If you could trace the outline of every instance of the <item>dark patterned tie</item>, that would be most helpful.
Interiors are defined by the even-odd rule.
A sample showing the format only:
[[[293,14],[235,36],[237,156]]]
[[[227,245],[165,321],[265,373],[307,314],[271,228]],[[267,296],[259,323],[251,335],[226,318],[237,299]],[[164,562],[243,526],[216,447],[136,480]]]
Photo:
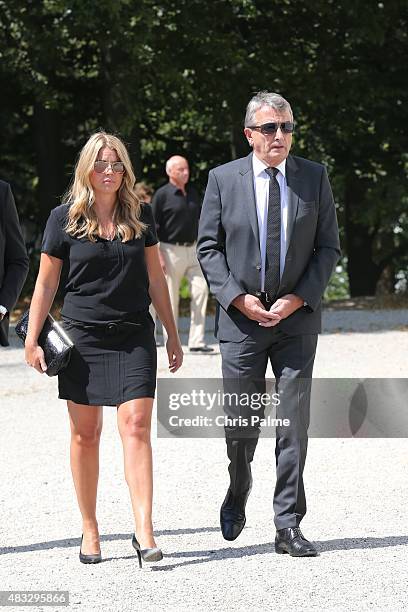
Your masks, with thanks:
[[[276,176],[278,172],[278,168],[268,168],[264,170],[270,177],[268,206],[267,221],[266,244],[265,284],[264,288],[272,301],[275,301],[280,281],[280,249],[281,227],[281,213],[280,188]]]

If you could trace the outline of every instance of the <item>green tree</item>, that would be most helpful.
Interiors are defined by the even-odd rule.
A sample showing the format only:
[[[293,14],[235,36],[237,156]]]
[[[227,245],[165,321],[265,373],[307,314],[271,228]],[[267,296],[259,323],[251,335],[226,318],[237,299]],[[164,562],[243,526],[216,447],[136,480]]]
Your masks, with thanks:
[[[204,5],[200,0],[105,0],[102,4],[86,0],[0,1],[0,86],[9,93],[0,99],[3,122],[2,162],[3,176],[12,182],[22,211],[41,227],[50,209],[57,204],[69,181],[78,150],[92,131],[101,128],[117,132],[128,142],[137,174],[158,185],[165,180],[164,161],[173,153],[185,154],[191,163],[194,181],[204,189],[209,168],[250,151],[241,131],[246,102],[253,93],[261,89],[278,91],[292,102],[297,124],[293,152],[328,164],[335,193],[352,295],[373,294],[381,276],[392,279],[407,267],[407,199],[405,188],[408,162],[405,131],[407,100],[404,57],[407,51],[407,4],[401,0],[373,3],[361,0],[294,2],[287,0],[215,0]]]

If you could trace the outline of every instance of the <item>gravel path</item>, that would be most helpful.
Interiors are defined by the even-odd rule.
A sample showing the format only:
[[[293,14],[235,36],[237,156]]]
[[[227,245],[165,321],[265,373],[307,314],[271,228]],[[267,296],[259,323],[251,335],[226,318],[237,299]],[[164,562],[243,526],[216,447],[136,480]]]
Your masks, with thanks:
[[[132,520],[127,489],[123,477],[121,448],[116,428],[115,409],[106,408],[102,441],[98,512],[104,562],[94,567],[79,564],[80,523],[69,467],[69,427],[64,403],[57,399],[56,382],[25,367],[22,349],[14,342],[12,347],[0,351],[0,454],[2,469],[0,488],[0,590],[69,590],[71,610],[89,611],[166,610],[270,610],[281,611],[340,610],[406,610],[408,605],[406,560],[408,541],[406,502],[408,486],[407,454],[408,439],[311,439],[305,475],[309,511],[301,526],[306,536],[315,541],[321,553],[316,559],[295,559],[273,553],[272,497],[275,478],[273,440],[261,438],[253,467],[254,485],[247,507],[247,527],[234,543],[225,542],[220,535],[218,521],[219,507],[227,486],[225,442],[218,439],[153,439],[155,482],[155,525],[158,543],[166,554],[163,562],[139,570],[131,544]],[[407,324],[407,311],[403,311],[391,330],[338,333],[324,333],[320,338],[314,376],[325,377],[407,377],[408,333],[397,328]],[[218,352],[212,356],[186,355],[184,367],[177,377],[220,377],[220,357]],[[167,376],[164,348],[159,349],[159,376]],[[380,324],[364,312],[364,330]],[[342,318],[337,329],[357,329]]]

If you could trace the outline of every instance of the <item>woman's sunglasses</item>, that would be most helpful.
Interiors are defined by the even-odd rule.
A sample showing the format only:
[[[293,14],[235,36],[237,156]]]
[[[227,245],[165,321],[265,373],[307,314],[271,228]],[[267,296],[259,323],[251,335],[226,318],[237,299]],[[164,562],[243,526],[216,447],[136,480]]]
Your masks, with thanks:
[[[94,169],[96,173],[103,173],[110,166],[113,172],[116,173],[124,173],[125,170],[124,163],[120,161],[115,162],[111,162],[100,160],[96,160],[94,163]]]

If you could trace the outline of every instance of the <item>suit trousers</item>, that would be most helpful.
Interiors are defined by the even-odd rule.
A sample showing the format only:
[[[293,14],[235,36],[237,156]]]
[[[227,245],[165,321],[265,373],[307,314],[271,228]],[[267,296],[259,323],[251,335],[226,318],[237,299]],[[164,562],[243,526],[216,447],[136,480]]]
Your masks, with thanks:
[[[8,336],[9,332],[9,315],[7,314],[0,322],[0,346],[9,346]]]
[[[272,392],[276,394],[276,418],[288,419],[290,426],[277,426],[275,447],[276,483],[273,503],[276,529],[298,526],[306,512],[306,500],[303,479],[303,473],[308,445],[307,433],[310,417],[310,403],[311,379],[317,343],[317,334],[291,336],[280,330],[278,325],[269,329],[254,325],[254,331],[241,342],[220,341],[224,393],[231,392],[234,397],[257,397],[266,390],[265,374],[269,359],[275,378],[275,388]],[[230,489],[234,495],[241,495],[250,490],[252,484],[251,465],[261,429],[257,423],[251,425],[254,408],[244,402],[235,401],[223,406],[226,417],[225,435],[229,461]],[[255,414],[263,419],[265,409],[257,403]]]
[[[195,244],[190,246],[181,246],[164,242],[160,242],[160,248],[166,267],[166,278],[169,290],[170,298],[175,319],[177,325],[179,306],[179,291],[181,280],[185,276],[189,282],[191,295],[190,310],[191,318],[188,342],[189,347],[199,347],[205,345],[205,320],[208,297],[208,287],[203,275],[197,259]]]

